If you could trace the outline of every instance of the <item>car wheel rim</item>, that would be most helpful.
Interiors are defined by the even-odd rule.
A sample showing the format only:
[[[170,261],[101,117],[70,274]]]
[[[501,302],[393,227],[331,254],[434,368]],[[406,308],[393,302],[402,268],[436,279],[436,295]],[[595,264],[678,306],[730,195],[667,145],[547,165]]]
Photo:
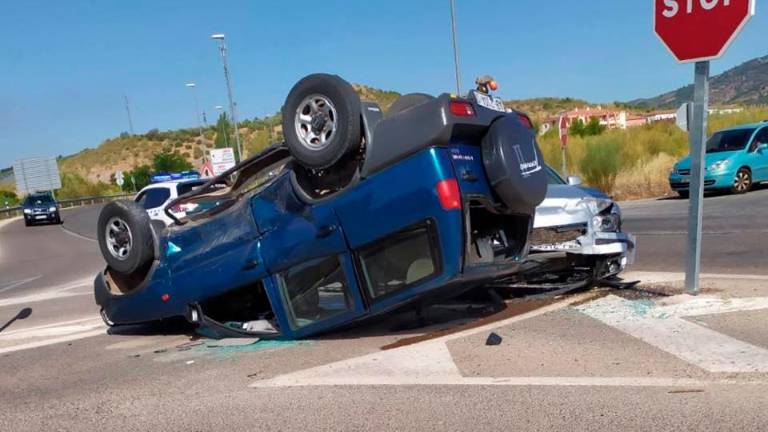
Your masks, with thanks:
[[[335,135],[337,130],[338,120],[336,109],[329,99],[323,95],[315,94],[304,99],[299,106],[296,112],[295,121],[295,128],[299,139],[304,147],[313,150],[321,150],[328,146]]]
[[[734,183],[735,189],[739,192],[744,192],[748,189],[751,182],[748,173],[744,172],[738,172]]]
[[[107,222],[105,233],[107,248],[111,256],[121,261],[126,260],[130,254],[133,240],[131,231],[127,223],[119,217],[113,217]]]

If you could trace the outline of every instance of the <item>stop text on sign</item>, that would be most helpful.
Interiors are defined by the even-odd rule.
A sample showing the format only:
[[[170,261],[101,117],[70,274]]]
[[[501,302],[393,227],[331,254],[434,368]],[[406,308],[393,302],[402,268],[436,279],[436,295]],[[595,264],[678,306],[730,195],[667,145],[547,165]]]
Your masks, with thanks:
[[[662,12],[663,17],[671,18],[675,17],[682,9],[681,4],[685,7],[685,13],[690,14],[694,13],[694,7],[698,5],[705,11],[711,10],[719,6],[723,6],[725,7],[730,6],[731,0],[664,0],[664,9]]]
[[[654,31],[678,61],[687,62],[711,60],[722,55],[744,25],[755,12],[755,0],[653,0],[654,9]]]

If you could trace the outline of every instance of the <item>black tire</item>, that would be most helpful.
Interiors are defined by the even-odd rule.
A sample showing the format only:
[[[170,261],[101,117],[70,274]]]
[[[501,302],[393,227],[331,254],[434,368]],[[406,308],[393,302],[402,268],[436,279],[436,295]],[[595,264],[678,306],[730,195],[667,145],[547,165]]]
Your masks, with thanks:
[[[689,191],[677,191],[677,193],[681,199],[688,199],[689,197]]]
[[[109,267],[116,272],[123,275],[130,275],[145,267],[154,258],[154,248],[151,224],[151,220],[145,210],[133,201],[125,200],[118,200],[105,205],[99,216],[97,236],[99,245],[103,256]],[[111,231],[110,226],[115,227]]]
[[[26,221],[26,218],[24,222],[26,227],[28,227],[32,224],[27,220]]]
[[[407,110],[413,107],[417,106],[435,99],[433,96],[422,93],[411,93],[399,97],[390,107],[387,112],[387,116],[391,116]]]
[[[741,167],[738,171],[734,179],[734,182],[731,188],[731,192],[734,194],[744,194],[750,191],[753,184],[750,170]]]
[[[361,144],[361,105],[360,98],[349,83],[336,75],[322,74],[312,74],[297,82],[289,93],[282,109],[285,142],[291,154],[302,166],[312,169],[319,169],[331,167],[343,156]],[[304,113],[308,120],[301,121],[299,113]]]

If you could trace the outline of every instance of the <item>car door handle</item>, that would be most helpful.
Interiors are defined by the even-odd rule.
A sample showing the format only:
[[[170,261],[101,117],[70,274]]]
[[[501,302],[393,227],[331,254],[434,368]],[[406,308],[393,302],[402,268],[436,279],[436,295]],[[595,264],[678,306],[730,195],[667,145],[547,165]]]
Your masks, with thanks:
[[[331,235],[337,230],[337,226],[335,225],[326,225],[321,227],[317,230],[316,237],[316,238],[320,239],[329,237]]]

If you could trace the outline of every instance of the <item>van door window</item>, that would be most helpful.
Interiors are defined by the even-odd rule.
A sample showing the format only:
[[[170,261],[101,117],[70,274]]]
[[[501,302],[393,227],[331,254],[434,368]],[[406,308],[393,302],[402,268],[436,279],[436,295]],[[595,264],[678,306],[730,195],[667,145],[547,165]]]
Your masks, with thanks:
[[[349,285],[339,257],[335,256],[305,262],[293,267],[281,275],[280,289],[292,329],[300,328],[324,320],[353,309],[354,304],[349,292]]]
[[[165,188],[155,188],[146,190],[137,202],[145,209],[151,209],[159,207],[163,205],[170,197],[170,191]]]

